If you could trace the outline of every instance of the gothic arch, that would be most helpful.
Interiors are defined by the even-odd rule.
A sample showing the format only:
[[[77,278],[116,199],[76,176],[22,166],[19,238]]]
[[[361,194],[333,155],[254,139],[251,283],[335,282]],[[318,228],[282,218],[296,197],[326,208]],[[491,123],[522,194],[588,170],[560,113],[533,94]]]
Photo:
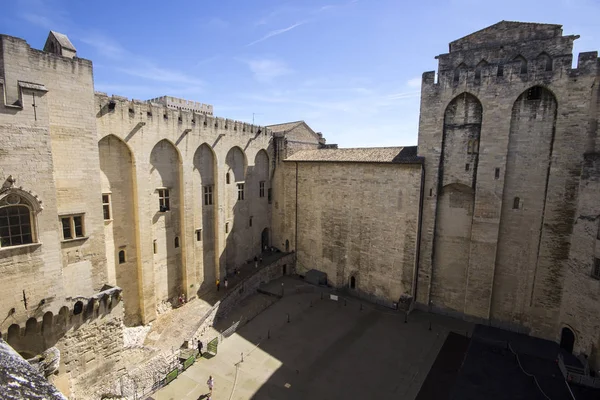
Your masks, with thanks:
[[[526,58],[521,55],[517,55],[513,60],[515,63],[520,61],[520,74],[527,74],[528,72],[528,64]]]
[[[514,103],[512,108],[504,180],[494,276],[491,309],[491,317],[495,320],[519,325],[526,322],[522,319],[532,305],[535,287],[534,282],[538,280],[535,274],[546,273],[546,269],[537,271],[545,211],[558,105],[556,98],[552,92],[541,86],[533,86],[521,93]],[[529,234],[537,231],[541,234]]]
[[[234,146],[227,153],[225,162],[226,164],[227,172],[233,174],[233,182],[241,182],[245,180],[247,165],[247,158],[245,152],[238,146]]]
[[[464,63],[460,63],[456,68],[454,71],[453,81],[456,83],[458,83],[460,79],[460,76],[463,71],[467,71],[468,69],[467,65]]]
[[[481,75],[482,69],[486,68],[488,65],[487,61],[483,60],[481,60],[477,65],[475,69],[475,80],[478,81],[481,79]]]
[[[541,71],[545,71],[547,72],[552,71],[553,67],[553,61],[551,57],[548,53],[544,52],[541,52],[536,58],[536,60],[538,67]]]

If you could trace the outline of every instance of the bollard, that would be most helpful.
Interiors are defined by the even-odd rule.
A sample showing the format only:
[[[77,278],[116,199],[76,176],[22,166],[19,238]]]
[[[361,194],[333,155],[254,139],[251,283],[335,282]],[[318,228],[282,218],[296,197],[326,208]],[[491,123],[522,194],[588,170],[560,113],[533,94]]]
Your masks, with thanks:
[[[287,322],[290,323],[290,315],[288,312],[287,317]]]

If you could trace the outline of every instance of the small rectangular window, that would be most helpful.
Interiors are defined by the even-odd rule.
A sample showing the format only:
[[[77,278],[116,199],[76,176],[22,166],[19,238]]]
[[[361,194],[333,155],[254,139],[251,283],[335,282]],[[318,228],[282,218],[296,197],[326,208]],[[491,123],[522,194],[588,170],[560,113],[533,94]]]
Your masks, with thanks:
[[[502,77],[503,76],[503,72],[504,68],[503,69],[503,64],[499,64],[498,67],[497,71],[497,75],[498,77]]]
[[[600,259],[596,258],[595,257],[592,273],[592,277],[596,279],[600,279]]]
[[[253,219],[252,215],[249,219],[249,227],[252,227]]]
[[[212,205],[213,203],[213,186],[211,185],[206,185],[203,187],[204,195],[204,205]]]
[[[159,199],[159,210],[160,212],[164,212],[169,211],[170,207],[169,190],[170,189],[158,189]]]
[[[228,233],[229,231],[229,224],[230,223],[226,222],[225,227],[225,233]]]
[[[196,232],[196,239],[197,241],[201,241],[202,239],[202,229],[197,229]]]
[[[74,215],[68,216],[61,217],[61,222],[63,233],[63,240],[67,240],[77,238],[81,238],[85,237],[84,220],[83,215]]]
[[[237,184],[238,196],[238,200],[244,200],[244,183],[239,183]]]
[[[271,204],[272,202],[272,189],[270,188],[269,187],[267,191],[268,197],[268,204]]]
[[[73,238],[72,234],[71,223],[71,217],[65,217],[61,218],[63,233],[63,239],[66,240],[71,239]]]
[[[157,254],[157,240],[153,240],[153,253],[156,254]]]
[[[470,169],[470,165],[471,164],[467,163],[465,165],[465,171],[469,171]]]
[[[105,220],[111,220],[111,204],[110,199],[111,201],[111,195],[109,194],[102,194],[103,211],[104,219]]]
[[[500,175],[500,168],[495,168],[495,179],[499,179]]]
[[[260,181],[259,184],[259,197],[264,198],[265,196],[265,190],[264,192],[265,186],[265,181]]]

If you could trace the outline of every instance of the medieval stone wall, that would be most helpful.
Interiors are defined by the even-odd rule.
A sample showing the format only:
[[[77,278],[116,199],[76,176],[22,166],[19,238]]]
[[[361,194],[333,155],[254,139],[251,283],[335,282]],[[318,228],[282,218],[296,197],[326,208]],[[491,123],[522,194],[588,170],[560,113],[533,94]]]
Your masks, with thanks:
[[[297,173],[298,196],[296,209],[298,234],[296,248],[298,273],[303,274],[313,268],[327,273],[328,282],[335,287],[348,287],[360,293],[367,293],[383,301],[397,302],[403,294],[412,296],[421,176],[421,165],[382,163],[285,162],[285,167],[289,175]],[[295,198],[293,203],[287,205],[290,209],[296,205]]]
[[[174,301],[182,293],[191,298],[214,286],[215,280],[259,254],[264,241],[270,245],[270,208],[267,198],[270,182],[271,133],[264,128],[184,110],[174,110],[163,106],[97,94],[95,106],[103,176],[107,177],[103,183],[103,192],[111,196],[113,210],[124,209],[133,211],[129,214],[113,212],[114,218],[106,221],[108,258],[116,284],[123,287],[125,298],[139,296],[139,305],[125,301],[126,312],[132,323],[152,321],[161,303]],[[123,249],[126,253],[125,262],[119,265],[119,253]],[[161,210],[167,190],[169,208]],[[111,167],[123,172],[120,177],[111,173]]]
[[[589,239],[577,244],[587,243],[585,252],[575,257],[587,260],[583,265],[573,261],[574,232],[579,208],[589,210],[592,187],[580,183],[585,152],[593,146],[597,116],[590,112],[590,105],[597,102],[596,89],[599,67],[597,53],[580,53],[577,68],[572,69],[572,36],[564,36],[557,27],[503,22],[452,43],[450,53],[440,55],[437,83],[434,71],[423,74],[418,154],[425,157],[426,176],[417,301],[433,309],[459,316],[463,315],[510,329],[522,330],[538,336],[559,341],[562,327],[568,322],[578,337],[575,350],[590,353],[592,343],[598,343],[596,320],[590,321],[591,306],[598,313],[593,301],[577,307],[572,299],[597,288],[599,282],[592,277],[593,255]],[[469,141],[478,139],[477,148]]]

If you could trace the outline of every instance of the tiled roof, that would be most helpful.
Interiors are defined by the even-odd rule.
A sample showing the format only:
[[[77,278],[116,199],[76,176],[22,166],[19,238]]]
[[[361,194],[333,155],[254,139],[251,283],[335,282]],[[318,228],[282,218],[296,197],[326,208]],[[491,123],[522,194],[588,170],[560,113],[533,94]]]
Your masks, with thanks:
[[[296,122],[281,123],[283,124],[268,125],[267,128],[268,128],[273,132],[281,132],[288,131],[296,127],[304,122],[305,121],[294,121]]]
[[[360,162],[383,163],[422,163],[424,158],[417,156],[417,146],[411,146],[407,147],[391,147],[369,148],[353,148],[301,150],[288,157],[285,161],[302,162]]]

